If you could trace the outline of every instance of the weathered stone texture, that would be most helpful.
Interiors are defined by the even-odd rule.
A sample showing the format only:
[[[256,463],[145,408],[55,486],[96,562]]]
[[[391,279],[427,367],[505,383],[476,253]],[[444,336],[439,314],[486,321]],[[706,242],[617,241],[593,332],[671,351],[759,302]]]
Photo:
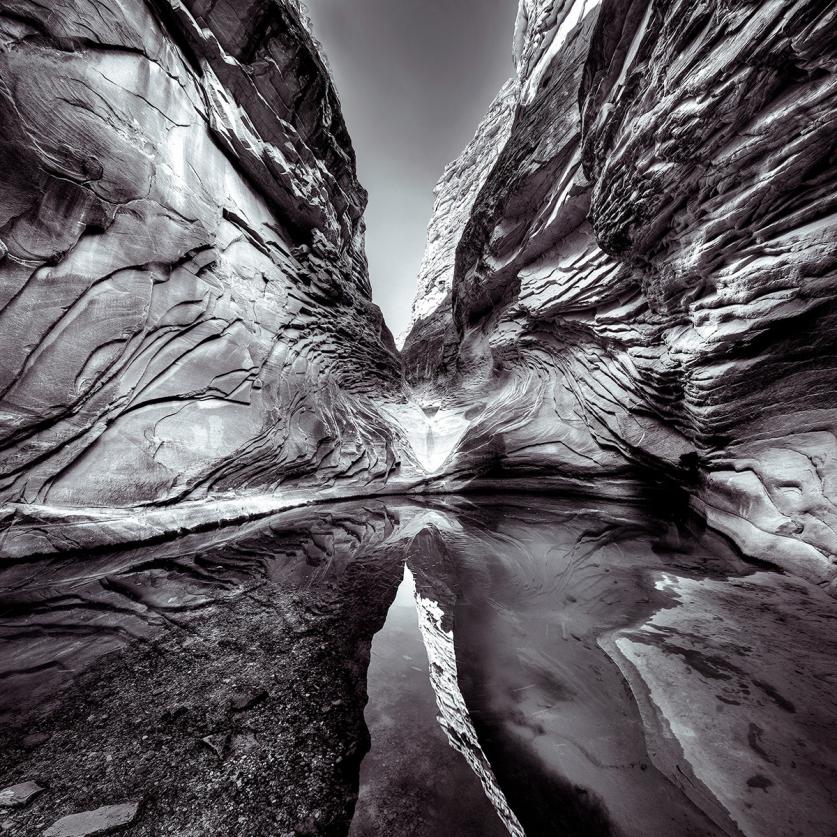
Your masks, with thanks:
[[[365,193],[356,180],[354,156],[333,86],[298,3],[287,0],[108,0],[68,0],[46,4],[25,0],[5,0],[0,7],[0,371],[0,500],[67,505],[121,505],[200,497],[222,491],[271,491],[281,484],[333,485],[346,477],[360,483],[382,481],[396,468],[401,444],[379,417],[370,397],[384,401],[401,383],[393,340],[371,298],[363,245]]]
[[[495,98],[471,142],[459,158],[447,166],[434,191],[434,209],[428,232],[426,250],[420,267],[410,325],[407,330],[402,357],[408,382],[416,388],[429,381],[440,380],[455,357],[457,341],[450,306],[455,250],[479,193],[508,137],[517,100],[517,80],[510,79]]]
[[[446,408],[481,406],[443,470],[482,479],[500,477],[600,491],[623,491],[634,480],[660,476],[685,484],[710,521],[749,551],[827,584],[835,579],[837,473],[835,357],[835,116],[837,109],[837,10],[833,4],[808,0],[761,3],[524,0],[518,19],[514,48],[519,77],[513,122],[448,261],[451,291],[441,307],[452,311],[454,338],[447,334],[438,400]],[[421,331],[404,346],[406,359],[438,356],[439,346],[424,346]],[[414,366],[407,375],[435,376]],[[437,196],[442,212],[452,198]]]

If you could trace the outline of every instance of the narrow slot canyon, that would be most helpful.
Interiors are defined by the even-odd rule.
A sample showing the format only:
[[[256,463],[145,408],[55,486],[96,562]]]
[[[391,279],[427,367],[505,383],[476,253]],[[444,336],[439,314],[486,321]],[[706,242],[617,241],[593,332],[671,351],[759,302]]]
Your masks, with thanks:
[[[271,835],[458,837],[832,837],[837,831],[837,307],[837,39],[837,3],[822,1],[464,0],[455,7],[412,0],[191,0],[0,0],[0,833],[32,837]]]

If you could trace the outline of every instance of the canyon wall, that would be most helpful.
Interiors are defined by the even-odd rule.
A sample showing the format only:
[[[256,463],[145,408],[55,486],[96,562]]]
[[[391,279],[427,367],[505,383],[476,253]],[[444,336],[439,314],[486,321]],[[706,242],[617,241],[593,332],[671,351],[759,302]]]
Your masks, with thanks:
[[[401,374],[394,342],[371,298],[364,249],[365,193],[356,179],[354,154],[331,80],[301,6],[294,0],[56,0],[4,0],[0,5],[0,385],[0,501],[65,506],[126,506],[297,487],[379,486],[398,468],[403,444],[374,406],[400,394]]]
[[[402,356],[407,381],[418,391],[428,381],[438,381],[451,364],[456,353],[457,337],[453,325],[450,291],[453,279],[455,251],[478,194],[504,146],[510,130],[518,93],[516,79],[510,79],[492,103],[474,138],[459,158],[448,165],[434,192],[434,208],[427,235],[427,245],[419,270],[409,329],[405,337]]]
[[[648,0],[522,0],[514,40],[517,79],[511,85],[508,123],[500,130],[481,130],[463,158],[440,180],[426,263],[433,263],[437,317],[419,305],[404,350],[407,378],[417,385],[424,408],[461,416],[458,441],[438,473],[441,480],[626,494],[650,480],[684,485],[709,522],[749,552],[825,585],[834,585],[837,476],[835,343],[837,270],[834,118],[837,107],[837,7],[825,2],[780,0],[763,4]],[[489,169],[475,170],[464,197],[459,173],[472,159],[491,160]],[[468,216],[444,227],[451,207],[458,205]]]

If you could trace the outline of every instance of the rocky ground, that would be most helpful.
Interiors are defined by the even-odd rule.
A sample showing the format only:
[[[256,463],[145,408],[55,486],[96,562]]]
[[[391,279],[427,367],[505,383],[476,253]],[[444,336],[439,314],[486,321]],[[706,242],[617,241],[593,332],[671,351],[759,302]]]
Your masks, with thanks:
[[[170,578],[169,602],[156,613],[164,618],[146,637],[98,657],[92,664],[72,658],[49,665],[87,665],[47,702],[34,707],[23,697],[5,702],[0,735],[0,788],[33,780],[46,789],[24,806],[3,809],[0,827],[12,835],[39,835],[62,816],[135,801],[140,807],[129,833],[139,835],[278,834],[283,835],[346,834],[356,797],[359,764],[369,745],[362,712],[366,701],[365,675],[371,638],[383,622],[400,577],[400,563],[380,555],[373,564],[355,563],[344,575],[310,583],[313,557],[291,560],[288,532],[264,543],[258,559],[281,562],[280,580],[250,579],[230,596],[218,580],[214,597],[199,604]],[[106,621],[111,632],[129,634],[124,613],[112,609]],[[253,554],[242,547],[235,555],[239,570]],[[64,617],[67,632],[74,616],[69,610]],[[96,634],[108,633],[105,624],[98,624]],[[53,624],[54,633],[60,637],[63,626]],[[339,563],[332,549],[330,566]]]
[[[11,716],[3,725],[0,742],[4,755],[0,784],[4,786],[34,779],[47,790],[25,807],[4,811],[0,828],[15,835],[38,835],[63,815],[136,800],[142,806],[130,833],[138,835],[275,834],[343,834],[351,817],[359,762],[367,746],[362,717],[364,689],[358,689],[345,663],[352,659],[329,619],[310,617],[304,604],[267,587],[241,597],[229,607],[184,618],[160,640],[103,658],[33,723]]]

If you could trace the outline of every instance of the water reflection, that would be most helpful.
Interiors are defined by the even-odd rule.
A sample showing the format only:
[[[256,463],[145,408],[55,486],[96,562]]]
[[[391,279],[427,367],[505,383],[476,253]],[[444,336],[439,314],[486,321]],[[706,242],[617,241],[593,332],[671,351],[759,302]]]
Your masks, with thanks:
[[[2,569],[0,680],[7,764],[0,765],[0,787],[37,774],[53,787],[30,812],[14,813],[21,834],[38,833],[37,819],[97,801],[95,789],[114,787],[149,799],[136,834],[176,833],[493,835],[832,835],[837,828],[830,788],[837,787],[836,604],[815,587],[743,562],[726,542],[689,517],[628,506],[538,497],[490,496],[377,500],[295,510],[258,523],[136,550],[11,565]],[[135,730],[129,717],[143,688],[152,728]],[[269,698],[241,711],[232,708],[260,688]],[[163,741],[150,763],[138,742]],[[199,746],[208,737],[223,744],[213,756]],[[34,733],[47,739],[34,749],[23,741]],[[90,752],[111,754],[111,762],[88,758]],[[115,703],[127,708],[121,716],[107,710]]]
[[[426,629],[420,628],[414,579],[409,567],[405,567],[404,575],[384,626],[374,638],[368,676],[368,702],[365,717],[371,733],[371,749],[361,765],[359,796],[350,833],[354,837],[388,834],[432,835],[453,834],[477,837],[508,834],[467,762],[451,746],[437,720],[437,695],[442,694],[435,674],[440,670],[438,656],[427,643]],[[470,748],[460,750],[461,754],[470,755]]]

